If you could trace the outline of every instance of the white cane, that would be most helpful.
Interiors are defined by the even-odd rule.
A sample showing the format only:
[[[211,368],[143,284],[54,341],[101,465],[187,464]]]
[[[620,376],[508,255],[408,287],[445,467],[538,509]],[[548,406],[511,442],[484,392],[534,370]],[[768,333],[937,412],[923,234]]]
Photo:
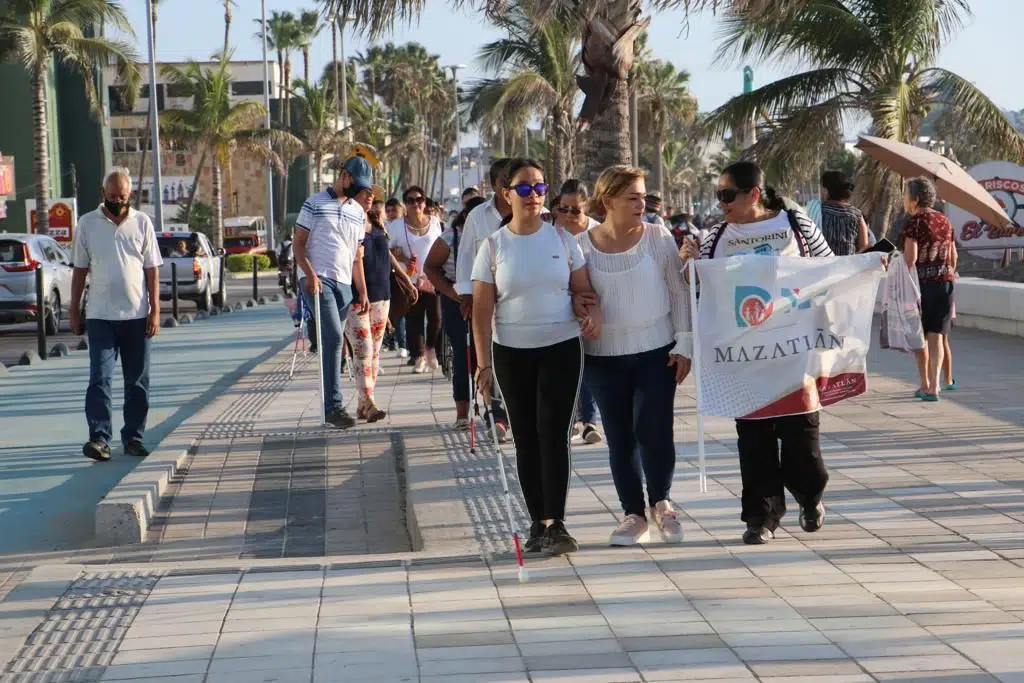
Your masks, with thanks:
[[[314,302],[314,317],[317,339],[317,348],[319,352],[319,358],[317,359],[318,375],[319,402],[321,419],[321,425],[326,425],[324,386],[323,361],[324,363],[325,351],[322,341],[322,332],[320,302],[319,298],[320,294],[319,290],[312,295]]]
[[[704,424],[701,409],[701,354],[700,337],[698,333],[697,294],[697,282],[696,259],[690,259],[688,266],[690,284],[689,291],[691,314],[691,330],[693,341],[693,359],[692,366],[696,389],[697,446],[699,465],[699,489],[701,493],[707,493],[707,485]]]

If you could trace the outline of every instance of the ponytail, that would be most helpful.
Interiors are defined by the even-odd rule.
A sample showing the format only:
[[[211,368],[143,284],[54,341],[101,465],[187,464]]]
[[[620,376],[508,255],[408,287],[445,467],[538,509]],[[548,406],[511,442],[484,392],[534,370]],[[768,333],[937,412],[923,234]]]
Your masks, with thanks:
[[[761,202],[764,207],[771,211],[780,211],[786,209],[786,204],[782,197],[778,196],[775,189],[769,186],[763,188]]]

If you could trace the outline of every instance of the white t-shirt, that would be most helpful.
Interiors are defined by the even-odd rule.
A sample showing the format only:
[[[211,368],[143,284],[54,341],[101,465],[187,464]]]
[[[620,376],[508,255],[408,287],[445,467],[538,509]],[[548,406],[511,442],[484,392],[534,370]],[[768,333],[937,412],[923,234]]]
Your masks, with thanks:
[[[130,208],[124,220],[118,226],[107,217],[101,207],[80,217],[72,249],[72,260],[75,268],[89,268],[89,289],[86,318],[114,321],[144,318],[149,314],[150,303],[146,287],[144,269],[159,268],[162,263],[154,228],[149,216]]]
[[[819,257],[834,256],[819,228],[803,212],[794,212],[795,228],[791,225],[788,211],[779,211],[776,215],[759,221],[743,224],[726,223],[714,226],[705,236],[701,244],[700,258],[720,258],[741,255],[770,255]]]
[[[472,294],[472,274],[476,256],[480,247],[486,239],[496,232],[501,226],[502,216],[495,207],[493,195],[488,201],[472,209],[466,219],[459,241],[459,257],[456,262],[456,292],[461,295],[467,295]]]
[[[443,231],[440,221],[432,216],[426,232],[421,235],[417,235],[410,230],[404,218],[399,218],[388,224],[388,233],[392,236],[388,247],[392,249],[398,248],[408,259],[415,255],[417,260],[415,278],[424,275],[423,267],[427,256],[435,240],[441,236]]]
[[[365,236],[365,210],[355,201],[338,197],[331,188],[310,196],[304,203],[296,222],[297,227],[309,233],[306,250],[315,273],[320,277],[334,280],[342,284],[351,285],[353,266],[357,251]]]
[[[519,348],[537,348],[552,345],[580,336],[580,327],[573,311],[569,285],[570,273],[585,267],[585,260],[578,243],[572,236],[547,222],[538,231],[529,235],[517,235],[504,226],[480,244],[472,271],[472,280],[496,284],[497,294],[493,341],[504,346]]]

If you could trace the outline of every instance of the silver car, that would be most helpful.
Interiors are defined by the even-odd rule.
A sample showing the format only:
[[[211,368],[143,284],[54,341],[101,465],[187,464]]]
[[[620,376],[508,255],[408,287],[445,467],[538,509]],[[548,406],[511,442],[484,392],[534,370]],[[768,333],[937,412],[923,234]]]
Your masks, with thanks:
[[[71,260],[63,247],[51,237],[32,234],[0,233],[0,323],[16,323],[38,319],[35,272],[38,263],[42,265],[44,293],[46,297],[44,318],[46,335],[57,334],[64,308],[70,305],[71,297],[72,267]]]

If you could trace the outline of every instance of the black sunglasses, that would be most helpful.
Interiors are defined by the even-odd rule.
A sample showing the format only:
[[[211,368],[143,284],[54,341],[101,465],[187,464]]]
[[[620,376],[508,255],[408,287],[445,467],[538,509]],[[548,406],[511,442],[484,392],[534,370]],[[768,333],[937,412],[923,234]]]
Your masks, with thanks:
[[[570,214],[574,216],[579,216],[584,212],[580,209],[572,206],[572,208],[560,206],[556,208],[557,212],[561,214]]]
[[[547,193],[549,188],[548,184],[541,182],[533,185],[526,183],[520,183],[510,187],[520,198],[526,198],[530,196],[531,192],[535,193],[539,196],[545,196]]]
[[[425,196],[412,196],[404,199],[405,204],[421,204],[425,202]]]
[[[716,197],[719,202],[724,203],[730,203],[736,200],[739,194],[746,194],[751,190],[740,190],[732,188],[727,188],[716,191]]]

